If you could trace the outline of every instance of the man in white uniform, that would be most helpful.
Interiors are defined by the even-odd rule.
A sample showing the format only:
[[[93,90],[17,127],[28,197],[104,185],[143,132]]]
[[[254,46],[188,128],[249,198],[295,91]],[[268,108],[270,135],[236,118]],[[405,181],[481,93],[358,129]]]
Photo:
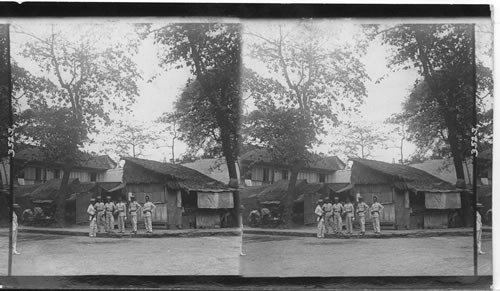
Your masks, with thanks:
[[[90,198],[90,203],[88,207],[87,212],[89,215],[89,237],[95,237],[96,235],[97,230],[96,221],[96,216],[97,212],[95,208],[95,202],[96,202],[94,198],[92,198],[91,200]]]
[[[371,205],[370,212],[371,214],[373,227],[375,234],[380,234],[380,214],[384,207],[379,203],[378,202],[378,198],[375,196],[373,196],[373,204]]]
[[[482,255],[486,254],[486,253],[482,251],[481,237],[482,235],[482,218],[479,212],[480,211],[476,211],[476,230],[477,246],[477,250],[478,254]],[[478,210],[484,206],[480,203],[477,203],[476,206]]]
[[[116,208],[115,204],[111,201],[111,197],[109,196],[107,196],[107,201],[105,204],[105,223],[106,221],[105,228],[106,232],[113,232],[114,230],[114,218],[113,216]]]
[[[317,201],[317,205],[315,211],[316,216],[317,214],[317,237],[320,238],[324,238],[325,231],[324,216],[324,212],[322,208],[323,201],[321,199]]]
[[[105,224],[105,217],[104,215],[105,205],[103,201],[102,203],[101,196],[98,196],[96,200],[95,208],[97,213],[96,216],[96,222],[98,230],[98,232],[102,232],[103,227],[105,229],[106,229]]]
[[[353,224],[352,224],[354,217],[354,207],[352,203],[351,204],[350,199],[351,198],[347,197],[346,202],[344,206],[344,213],[346,213],[346,229],[348,234],[352,234],[353,230]]]
[[[361,231],[360,234],[363,235],[365,234],[365,219],[366,213],[369,208],[369,207],[364,201],[363,197],[359,197],[359,201],[356,208],[357,208],[357,212],[359,220],[360,228]]]
[[[131,217],[133,232],[135,235],[137,232],[137,213],[141,207],[139,203],[136,201],[135,200],[135,196],[130,196],[131,201],[129,207],[129,212],[131,216]]]
[[[340,234],[342,231],[342,214],[344,209],[342,205],[339,201],[339,199],[338,197],[334,197],[333,211],[334,223],[334,228],[335,234]]]
[[[143,210],[144,224],[145,222],[146,232],[148,233],[152,233],[152,212],[156,207],[153,203],[149,201],[151,199],[150,198],[147,194],[145,197],[146,202],[144,203]]]
[[[325,201],[322,207],[324,214],[325,225],[325,229],[326,233],[334,232],[333,229],[333,206],[328,197],[323,201]]]
[[[116,209],[118,221],[118,225],[119,233],[124,233],[125,231],[126,210],[126,204],[123,202],[121,197],[118,197],[118,202],[116,205]]]
[[[13,213],[12,222],[13,223],[12,228],[12,250],[14,255],[20,255],[20,254],[17,250],[17,244],[18,224],[18,218],[16,212],[16,210],[20,209],[20,206],[17,204],[13,204],[14,209]]]

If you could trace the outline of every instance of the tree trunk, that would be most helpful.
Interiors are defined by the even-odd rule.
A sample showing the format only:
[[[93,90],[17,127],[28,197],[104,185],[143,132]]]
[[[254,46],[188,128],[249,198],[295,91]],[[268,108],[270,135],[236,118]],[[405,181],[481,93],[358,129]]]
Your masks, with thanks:
[[[448,143],[449,143],[454,165],[456,170],[456,176],[457,180],[456,187],[465,190],[466,186],[465,176],[464,172],[462,152],[460,148],[459,140],[457,136],[457,132],[456,123],[452,121],[457,118],[453,118],[449,115],[446,119],[448,131]],[[461,207],[463,222],[463,226],[472,226],[474,222],[473,219],[473,214],[471,209],[472,205],[472,201],[471,196],[468,192],[462,190],[461,195]]]
[[[57,223],[58,227],[64,227],[65,225],[66,203],[66,197],[69,190],[69,178],[71,170],[72,167],[69,165],[65,165],[63,172],[63,175],[59,191],[56,200],[56,206],[55,219]]]
[[[296,198],[297,194],[296,187],[298,175],[298,167],[293,167],[292,166],[290,179],[288,185],[287,194],[283,210],[282,220],[285,228],[291,228],[293,225],[293,203]]]

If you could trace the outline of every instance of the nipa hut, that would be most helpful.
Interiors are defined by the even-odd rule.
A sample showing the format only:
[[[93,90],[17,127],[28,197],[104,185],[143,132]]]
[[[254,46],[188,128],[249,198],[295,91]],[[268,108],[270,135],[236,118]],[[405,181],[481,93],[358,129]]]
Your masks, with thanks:
[[[454,227],[460,225],[461,210],[464,204],[468,205],[468,199],[453,185],[421,170],[409,166],[398,164],[393,164],[367,159],[352,159],[353,163],[351,174],[351,191],[356,198],[363,197],[366,203],[371,204],[375,195],[384,207],[381,217],[381,224],[397,229],[434,228],[441,228]],[[370,222],[370,217],[366,220]]]
[[[149,195],[150,199],[157,207],[153,214],[153,223],[165,225],[169,228],[182,227],[208,228],[230,226],[236,226],[236,212],[234,202],[234,189],[195,170],[180,165],[128,157],[122,157],[125,162],[123,176],[123,189],[125,193],[132,193],[142,205],[145,201],[145,196]],[[138,220],[142,220],[142,214],[138,213]]]

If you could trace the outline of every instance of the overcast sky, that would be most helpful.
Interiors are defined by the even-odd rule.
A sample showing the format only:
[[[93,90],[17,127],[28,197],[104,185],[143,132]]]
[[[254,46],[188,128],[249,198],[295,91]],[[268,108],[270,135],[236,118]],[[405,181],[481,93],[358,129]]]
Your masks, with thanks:
[[[138,54],[133,58],[138,66],[139,72],[143,78],[138,82],[139,92],[139,97],[132,108],[132,115],[122,116],[121,118],[128,119],[143,123],[150,124],[164,112],[171,112],[176,99],[182,91],[187,81],[191,76],[188,69],[167,70],[160,68],[156,52],[157,48],[150,39],[141,44]],[[361,58],[366,67],[366,71],[371,80],[366,83],[367,97],[364,103],[360,108],[361,114],[352,118],[363,120],[374,125],[383,126],[383,121],[392,114],[402,111],[401,105],[418,75],[415,70],[391,72],[386,68],[387,47],[382,46],[379,41],[370,44],[367,54]],[[25,38],[12,32],[12,54],[14,59],[26,67],[35,70],[35,66],[19,56],[18,51]],[[124,20],[114,20],[115,26],[119,28],[111,36],[107,36],[107,41],[119,41],[122,37],[130,32],[130,21]],[[145,158],[162,161],[170,158],[170,150],[165,147],[161,148],[151,147],[145,151]],[[399,149],[393,148],[391,149],[375,151],[373,155],[374,159],[390,162],[399,158]],[[342,26],[344,30],[343,37],[338,40],[349,42],[356,41],[350,36],[349,26],[357,22],[352,20],[343,21],[323,22],[323,25],[330,22],[332,26]],[[330,149],[328,144],[334,136],[327,136],[323,138],[324,144],[315,149],[321,152],[328,153]],[[95,136],[96,144],[87,148],[98,152],[102,149],[99,143],[106,142],[106,136]],[[406,157],[414,152],[415,147],[407,142],[404,146],[404,153]],[[179,142],[176,147],[176,157],[181,156],[186,150],[186,146]],[[42,29],[43,25],[37,28],[33,21],[29,22],[23,21],[25,27],[33,30]],[[167,23],[175,20],[169,19],[156,19],[157,23]],[[375,81],[386,74],[386,78],[376,85]],[[75,23],[75,21],[67,20],[63,23]],[[54,22],[49,20],[45,20],[44,24]],[[267,26],[265,22],[260,24],[263,27]],[[254,25],[253,22],[244,25]],[[248,63],[248,58],[243,61]]]

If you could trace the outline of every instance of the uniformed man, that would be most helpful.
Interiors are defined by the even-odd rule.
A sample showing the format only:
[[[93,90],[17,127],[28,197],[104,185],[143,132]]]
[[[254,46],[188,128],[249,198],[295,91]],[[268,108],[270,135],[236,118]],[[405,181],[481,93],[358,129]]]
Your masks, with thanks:
[[[486,254],[486,253],[482,251],[481,237],[482,235],[482,222],[481,218],[482,218],[478,210],[484,206],[480,203],[478,203],[477,202],[476,207],[478,209],[476,212],[476,226],[477,246],[477,250],[478,254],[482,255]]]
[[[116,210],[118,221],[118,225],[119,233],[124,233],[125,231],[126,210],[126,204],[123,202],[121,197],[118,197],[118,202],[116,205]]]
[[[17,211],[19,211],[20,207],[18,204],[13,204],[14,212],[13,210],[12,225],[12,250],[14,255],[20,255],[20,252],[17,251],[17,244],[18,224],[18,218],[16,212]]]
[[[98,232],[102,232],[103,229],[107,229],[105,227],[105,214],[104,216],[105,205],[101,198],[101,196],[97,196],[95,207],[97,213],[96,217],[96,221]]]
[[[344,210],[342,205],[339,201],[339,199],[338,197],[334,197],[334,203],[332,206],[333,209],[334,225],[335,234],[338,234],[342,232],[342,216],[341,216]]]
[[[129,205],[129,212],[131,216],[132,225],[133,231],[132,231],[135,235],[137,232],[137,213],[141,207],[139,203],[136,201],[135,200],[135,196],[131,195],[130,197],[131,201]]]
[[[88,207],[87,212],[89,215],[89,228],[90,226],[89,233],[89,237],[95,237],[96,235],[97,228],[96,223],[96,216],[97,212],[95,208],[96,201],[93,197],[91,200],[90,198],[90,203]]]
[[[347,197],[346,202],[344,206],[344,212],[346,215],[346,229],[348,234],[352,234],[353,229],[354,211],[354,207],[352,203],[351,204],[350,199],[351,198]]]
[[[365,217],[366,213],[369,208],[369,207],[364,201],[363,197],[359,197],[359,201],[356,208],[357,214],[358,215],[361,233],[361,235],[364,235],[365,233]]]
[[[105,228],[106,232],[113,232],[114,230],[114,219],[113,215],[115,211],[116,207],[114,203],[111,201],[111,197],[109,196],[106,197],[107,201],[105,204]]]
[[[151,199],[150,198],[147,194],[145,197],[146,202],[144,203],[143,210],[143,214],[146,231],[148,233],[152,233],[152,212],[156,207],[153,203],[149,201]]]
[[[317,237],[320,238],[324,238],[325,230],[324,216],[324,212],[322,207],[323,203],[323,202],[321,199],[317,201],[317,205],[315,209],[315,213],[317,217]]]
[[[384,207],[378,202],[378,198],[375,196],[373,196],[373,204],[371,205],[370,212],[371,214],[373,227],[375,234],[380,234],[380,214]]]
[[[322,208],[324,213],[325,219],[324,217],[325,223],[325,229],[326,233],[334,232],[333,229],[333,206],[328,197],[326,197],[323,204]]]

